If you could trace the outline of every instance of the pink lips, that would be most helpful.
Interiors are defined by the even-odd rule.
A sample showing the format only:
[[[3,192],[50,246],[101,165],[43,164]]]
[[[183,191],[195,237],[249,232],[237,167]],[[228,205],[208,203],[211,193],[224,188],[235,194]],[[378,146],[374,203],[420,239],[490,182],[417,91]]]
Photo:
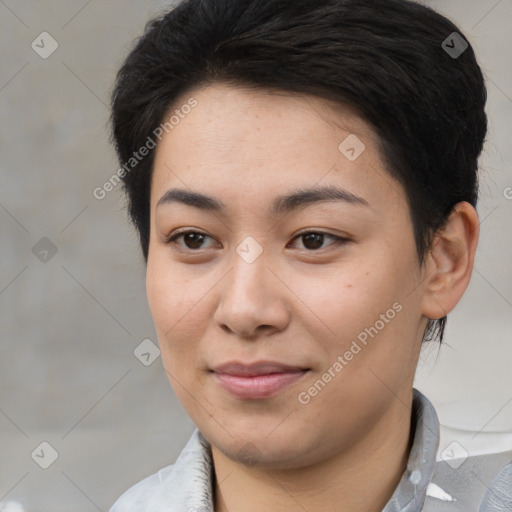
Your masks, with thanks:
[[[232,394],[240,398],[251,399],[260,399],[268,397],[276,393],[301,378],[308,370],[297,367],[293,367],[279,363],[262,361],[257,363],[247,365],[236,362],[227,363],[214,368],[214,376],[223,388]]]

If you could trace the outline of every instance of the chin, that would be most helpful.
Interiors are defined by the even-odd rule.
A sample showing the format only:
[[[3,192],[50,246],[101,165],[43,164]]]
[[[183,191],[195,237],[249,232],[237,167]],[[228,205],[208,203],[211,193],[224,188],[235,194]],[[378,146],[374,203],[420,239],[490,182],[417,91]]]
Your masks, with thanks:
[[[299,446],[295,443],[289,443],[285,445],[281,443],[267,442],[255,440],[241,440],[221,446],[217,445],[218,450],[233,461],[248,467],[259,467],[267,469],[281,470],[301,467],[308,464]]]
[[[263,467],[267,469],[289,469],[303,467],[315,463],[314,446],[318,446],[320,442],[315,443],[310,428],[306,438],[303,431],[291,429],[289,425],[278,426],[283,419],[281,416],[278,421],[268,422],[270,421],[260,422],[253,420],[232,425],[227,432],[221,426],[209,424],[205,429],[198,427],[208,441],[227,457],[235,462],[251,467]]]

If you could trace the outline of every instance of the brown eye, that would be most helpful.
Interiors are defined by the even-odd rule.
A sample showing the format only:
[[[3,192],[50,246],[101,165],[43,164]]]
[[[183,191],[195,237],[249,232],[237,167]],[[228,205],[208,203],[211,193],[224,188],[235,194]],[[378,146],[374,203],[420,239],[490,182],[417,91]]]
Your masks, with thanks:
[[[326,247],[337,244],[341,244],[349,240],[332,234],[320,232],[309,231],[298,235],[294,240],[302,239],[303,247],[310,251],[316,251],[319,249],[321,249],[326,239],[334,240],[334,243],[328,244]]]
[[[302,240],[304,245],[307,249],[317,249],[322,246],[324,241],[325,235],[318,233],[309,233],[302,236]]]
[[[202,245],[206,239],[212,238],[205,234],[195,231],[190,230],[186,231],[179,232],[169,237],[165,242],[169,244],[173,243],[181,248],[186,250],[188,249],[194,251],[194,250],[203,249]],[[182,237],[184,244],[184,246],[175,242]]]
[[[199,249],[201,245],[204,241],[205,235],[198,233],[187,233],[183,235],[183,239],[185,244],[188,248],[195,249]]]

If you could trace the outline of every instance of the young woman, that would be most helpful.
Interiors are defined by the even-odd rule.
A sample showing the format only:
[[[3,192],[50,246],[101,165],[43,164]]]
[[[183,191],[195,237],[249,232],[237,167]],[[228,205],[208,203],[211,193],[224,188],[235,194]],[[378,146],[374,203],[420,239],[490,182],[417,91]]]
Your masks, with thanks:
[[[133,486],[113,505],[112,512],[152,511],[224,512],[283,511],[385,512],[511,510],[511,454],[471,458],[458,465],[436,462],[440,426],[432,403],[412,386],[422,342],[442,336],[447,314],[455,307],[469,284],[480,230],[476,207],[478,160],[486,133],[486,88],[471,45],[453,23],[424,5],[404,0],[186,0],[150,24],[119,72],[112,100],[113,137],[121,164],[120,171],[147,265],[147,295],[169,381],[197,428],[175,464]]]

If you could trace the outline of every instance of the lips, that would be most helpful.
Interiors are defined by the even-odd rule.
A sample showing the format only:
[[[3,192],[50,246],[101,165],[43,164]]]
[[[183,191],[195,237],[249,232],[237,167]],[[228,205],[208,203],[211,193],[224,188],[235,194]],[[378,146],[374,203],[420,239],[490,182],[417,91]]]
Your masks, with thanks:
[[[300,367],[287,365],[276,362],[264,361],[250,364],[245,364],[237,362],[229,362],[213,368],[213,376],[220,385],[231,394],[239,398],[248,399],[261,399],[269,397],[277,393],[302,378],[309,369]]]

